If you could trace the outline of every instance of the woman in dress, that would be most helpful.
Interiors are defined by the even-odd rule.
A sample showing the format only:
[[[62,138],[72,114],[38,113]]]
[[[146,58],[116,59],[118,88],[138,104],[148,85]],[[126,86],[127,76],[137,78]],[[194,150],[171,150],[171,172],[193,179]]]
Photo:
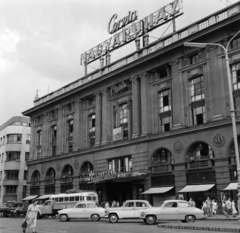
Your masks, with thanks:
[[[237,216],[237,211],[235,206],[235,202],[233,199],[232,204],[232,216],[235,217]]]
[[[28,228],[32,228],[32,232],[35,233],[37,232],[35,231],[36,225],[38,212],[40,212],[39,208],[37,206],[37,200],[34,200],[32,204],[30,206],[29,204],[28,210],[26,216],[27,221],[28,225],[27,226]],[[26,232],[26,228],[23,228],[23,232],[25,233]]]

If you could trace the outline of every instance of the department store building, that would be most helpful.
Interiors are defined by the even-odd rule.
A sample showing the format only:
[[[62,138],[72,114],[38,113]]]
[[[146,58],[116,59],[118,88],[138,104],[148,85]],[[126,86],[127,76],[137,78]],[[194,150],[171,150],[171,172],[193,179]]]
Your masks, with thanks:
[[[157,205],[164,200],[175,198],[194,199],[199,208],[207,197],[218,199],[219,203],[223,197],[237,198],[237,178],[232,126],[230,115],[229,96],[224,51],[218,46],[209,46],[205,48],[192,48],[183,46],[183,42],[193,42],[216,43],[226,46],[227,42],[240,30],[240,3],[238,2],[149,44],[149,34],[143,34],[144,41],[142,46],[138,37],[133,41],[136,45],[136,50],[122,59],[112,62],[109,53],[99,59],[101,68],[45,96],[35,99],[34,106],[22,113],[31,118],[31,146],[30,159],[27,163],[28,167],[27,195],[41,195],[62,193],[69,189],[94,190],[98,193],[100,202],[118,200],[120,203],[128,199],[146,199]],[[238,132],[240,132],[240,35],[231,42],[229,50],[230,66]]]

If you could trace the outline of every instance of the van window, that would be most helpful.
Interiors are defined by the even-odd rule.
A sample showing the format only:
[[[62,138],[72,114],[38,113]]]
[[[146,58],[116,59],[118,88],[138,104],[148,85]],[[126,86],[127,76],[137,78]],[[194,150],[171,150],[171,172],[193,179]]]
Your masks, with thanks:
[[[64,201],[68,202],[66,201],[69,201],[69,197],[65,197],[64,200]]]
[[[87,196],[87,201],[91,201],[91,196]]]
[[[54,201],[57,202],[59,201],[58,198],[55,198]]]
[[[59,198],[59,202],[63,202],[63,198]]]
[[[84,201],[84,196],[80,196],[80,201]]]
[[[70,197],[70,200],[68,201],[74,201],[74,197]]]
[[[79,201],[79,196],[76,196],[75,199],[75,201]]]
[[[93,195],[92,200],[96,201],[96,197],[94,196]]]

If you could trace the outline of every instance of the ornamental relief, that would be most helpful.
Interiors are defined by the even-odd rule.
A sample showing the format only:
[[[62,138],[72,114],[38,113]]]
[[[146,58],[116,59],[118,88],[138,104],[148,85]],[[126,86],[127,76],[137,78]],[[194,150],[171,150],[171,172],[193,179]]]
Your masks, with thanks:
[[[214,140],[213,141],[215,146],[218,147],[222,147],[225,143],[225,139],[223,135],[221,134],[217,134],[214,138]]]
[[[181,153],[183,149],[183,146],[181,142],[177,141],[174,145],[173,148],[176,153]]]
[[[56,165],[56,169],[58,173],[59,172],[61,171],[61,163],[59,163]]]

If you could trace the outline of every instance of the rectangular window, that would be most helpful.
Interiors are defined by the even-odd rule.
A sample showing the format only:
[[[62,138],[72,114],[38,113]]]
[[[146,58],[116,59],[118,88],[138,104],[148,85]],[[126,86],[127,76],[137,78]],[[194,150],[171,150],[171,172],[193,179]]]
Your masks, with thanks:
[[[159,105],[160,113],[168,111],[171,111],[171,93],[170,89],[169,89],[159,92],[158,96],[159,100]]]
[[[42,130],[38,130],[40,131],[37,131],[37,145],[40,146],[42,145]]]
[[[230,177],[231,181],[237,181],[238,179],[237,169],[230,169]]]
[[[89,125],[89,132],[95,132],[95,114],[91,115],[90,115],[88,119]]]
[[[210,171],[208,172],[202,172],[188,173],[187,176],[187,183],[189,184],[193,183],[191,184],[204,183],[209,182],[213,182],[217,181],[215,179],[215,173],[214,171]]]
[[[0,180],[2,180],[2,171],[0,171]]]
[[[68,137],[73,137],[73,120],[69,120],[67,123],[68,127]]]
[[[28,134],[26,136],[26,144],[30,144],[31,136],[32,135]]]
[[[240,47],[240,38],[236,38],[231,42],[232,46],[232,50],[233,49]]]
[[[27,180],[28,172],[27,170],[24,170],[24,180]]]
[[[7,143],[21,143],[22,137],[22,135],[20,134],[8,134],[7,137]]]
[[[6,187],[5,191],[6,189],[6,193],[4,194],[12,195],[16,195],[17,193],[17,186],[4,186]]]
[[[127,123],[128,121],[128,114],[127,103],[123,103],[125,104],[120,104],[119,107],[119,113],[120,125],[123,124]]]
[[[206,110],[205,106],[200,106],[202,107],[192,108],[192,119],[193,125],[197,125],[201,124],[206,123]]]
[[[2,146],[2,138],[0,138],[0,146]]]
[[[161,131],[164,132],[170,131],[172,128],[172,117],[170,116],[165,118],[160,118]]]
[[[5,177],[6,179],[17,180],[18,179],[19,171],[17,170],[5,170]]]
[[[204,89],[203,76],[201,76],[190,80],[190,101],[193,102],[205,99]]]
[[[10,152],[6,152],[6,161],[10,161],[19,160],[20,162],[20,154],[21,152],[12,151]]]
[[[5,136],[3,136],[3,146],[5,143]]]
[[[25,152],[25,161],[28,161],[29,159],[30,152],[29,154],[29,152]]]
[[[52,150],[52,154],[53,156],[56,155],[56,146],[57,132],[57,126],[55,125],[56,126],[52,126],[51,129],[51,136]]]
[[[240,89],[240,62],[238,63],[236,63],[231,66],[232,83],[233,88],[233,90],[237,90]]]
[[[4,153],[2,153],[2,158],[1,163],[3,163],[4,159]]]
[[[27,186],[23,186],[23,191],[22,196],[23,194],[22,198],[25,198],[26,196],[27,190]]]
[[[109,171],[114,172],[131,172],[133,169],[132,165],[132,161],[131,157],[120,157],[122,158],[111,159],[113,160],[108,160],[108,167]]]
[[[190,64],[196,64],[198,61],[198,54],[193,54],[195,55],[190,56]]]

